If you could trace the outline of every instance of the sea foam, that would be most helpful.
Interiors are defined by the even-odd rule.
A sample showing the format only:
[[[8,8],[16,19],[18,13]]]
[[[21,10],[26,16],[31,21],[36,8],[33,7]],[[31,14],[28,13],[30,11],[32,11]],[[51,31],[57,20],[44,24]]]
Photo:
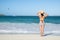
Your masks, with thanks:
[[[5,22],[1,22],[0,25],[0,33],[40,33],[40,25],[37,23],[15,23]],[[60,33],[60,24],[47,23],[45,23],[45,30],[44,28],[45,33]]]

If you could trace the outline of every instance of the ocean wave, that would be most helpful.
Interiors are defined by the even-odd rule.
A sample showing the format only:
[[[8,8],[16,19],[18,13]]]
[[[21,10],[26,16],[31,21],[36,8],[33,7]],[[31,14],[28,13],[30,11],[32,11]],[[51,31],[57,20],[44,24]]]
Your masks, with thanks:
[[[39,32],[32,31],[22,30],[0,30],[0,33],[41,33]],[[60,33],[60,31],[45,31],[44,33],[46,34],[47,33]]]
[[[40,28],[38,23],[15,23],[5,22],[1,22],[0,25],[0,33],[40,33],[40,29],[38,28]],[[46,33],[60,33],[60,24],[49,23],[45,23],[45,29],[44,29]]]
[[[0,30],[0,33],[40,33],[35,31],[34,31],[22,30]]]

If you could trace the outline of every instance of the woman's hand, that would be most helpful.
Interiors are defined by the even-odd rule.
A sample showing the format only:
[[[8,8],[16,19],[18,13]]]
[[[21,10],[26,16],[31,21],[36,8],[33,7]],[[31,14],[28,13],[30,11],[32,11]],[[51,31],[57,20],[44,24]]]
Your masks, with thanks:
[[[49,14],[45,13],[45,17],[49,16],[47,15]]]

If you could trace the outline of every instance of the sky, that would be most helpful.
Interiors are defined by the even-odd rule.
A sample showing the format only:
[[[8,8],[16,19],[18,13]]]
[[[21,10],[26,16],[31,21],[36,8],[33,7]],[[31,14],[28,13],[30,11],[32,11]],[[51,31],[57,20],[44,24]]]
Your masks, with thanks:
[[[37,12],[40,10],[44,10],[47,14],[48,13],[49,16],[60,16],[60,0],[0,0],[0,14],[3,14],[9,16],[37,16]]]

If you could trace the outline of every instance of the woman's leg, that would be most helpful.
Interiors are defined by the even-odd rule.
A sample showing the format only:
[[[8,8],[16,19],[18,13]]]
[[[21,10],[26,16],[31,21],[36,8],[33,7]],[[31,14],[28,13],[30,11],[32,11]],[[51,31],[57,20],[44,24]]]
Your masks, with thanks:
[[[40,35],[43,36],[44,32],[44,25],[41,25],[40,28]]]

